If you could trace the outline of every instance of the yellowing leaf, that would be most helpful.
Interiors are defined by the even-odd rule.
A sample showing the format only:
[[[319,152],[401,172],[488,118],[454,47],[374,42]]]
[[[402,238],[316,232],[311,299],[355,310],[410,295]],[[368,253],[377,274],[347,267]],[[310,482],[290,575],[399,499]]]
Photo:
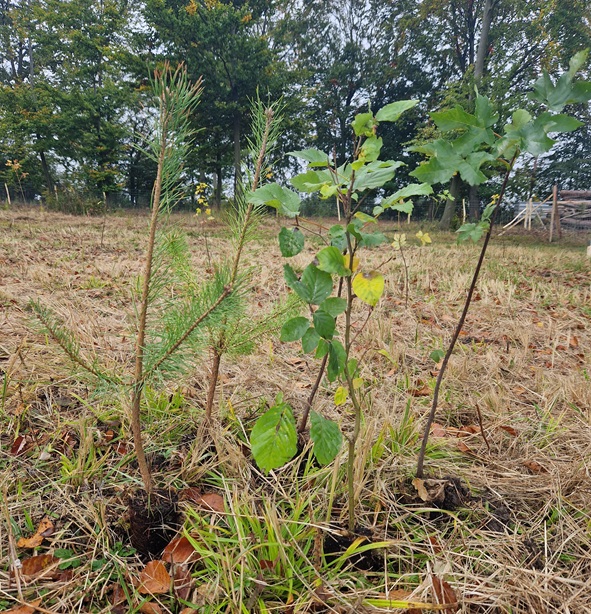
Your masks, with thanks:
[[[394,249],[394,250],[398,251],[402,249],[406,244],[406,234],[395,234],[393,238],[393,242],[391,244]]]
[[[335,392],[334,398],[334,402],[336,406],[338,406],[343,405],[346,401],[348,396],[348,392],[346,388],[342,386],[339,386]]]
[[[422,246],[433,243],[428,233],[423,233],[422,231],[418,231],[415,236],[420,241]]]
[[[353,272],[356,272],[359,266],[360,262],[358,257],[357,256],[353,256],[353,260],[351,264],[351,259],[350,254],[345,254],[344,256],[343,254],[343,259],[345,267]]]
[[[367,274],[361,272],[356,275],[352,282],[353,291],[360,300],[373,307],[376,305],[383,293],[384,289],[384,278],[378,271],[372,271]]]
[[[363,378],[354,378],[352,382],[354,391],[355,390],[358,390],[364,383],[364,382]]]

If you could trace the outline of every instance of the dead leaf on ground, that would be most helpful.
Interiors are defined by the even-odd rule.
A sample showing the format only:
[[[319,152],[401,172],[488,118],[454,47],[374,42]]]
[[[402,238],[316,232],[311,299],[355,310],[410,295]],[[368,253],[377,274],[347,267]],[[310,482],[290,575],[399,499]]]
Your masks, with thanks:
[[[54,569],[49,569],[61,560],[51,554],[42,554],[44,555],[33,556],[22,561],[21,574],[26,577],[34,577],[42,575],[47,578],[52,578],[58,575],[57,567]]]
[[[420,499],[425,503],[438,502],[442,502],[445,498],[445,487],[447,483],[447,480],[428,479],[413,478],[412,484],[416,489]]]
[[[524,466],[530,470],[535,473],[548,473],[548,470],[544,467],[538,462],[533,460],[527,460],[523,462],[523,466]]]
[[[506,425],[501,425],[499,428],[503,430],[509,434],[514,437],[517,437],[519,433],[516,429],[510,426]]]
[[[44,538],[53,535],[55,528],[53,523],[46,515],[41,521],[38,526],[35,534],[28,538],[22,537],[18,540],[17,545],[20,548],[36,548],[43,542]]]
[[[472,434],[479,434],[481,431],[479,426],[472,424],[473,425],[469,425],[463,426],[459,429],[458,436],[462,436],[463,437]]]
[[[410,389],[409,392],[413,397],[425,397],[431,395],[431,390],[427,384],[419,385],[421,384],[419,381],[416,388]]]
[[[437,423],[433,423],[431,428],[431,432],[432,436],[437,437],[446,437],[447,433],[446,428],[441,425]]]
[[[181,564],[191,562],[199,559],[200,557],[194,547],[186,536],[181,536],[170,541],[162,553],[162,560],[172,564]]]
[[[443,611],[450,613],[458,612],[459,606],[458,600],[454,590],[447,581],[444,580],[433,574],[431,578],[434,592],[438,603],[442,605],[450,605]]]
[[[155,560],[149,562],[140,574],[140,585],[137,591],[141,594],[163,594],[169,592],[172,580],[162,560]]]
[[[428,540],[431,545],[433,549],[433,551],[436,555],[442,551],[442,548],[439,541],[438,540],[435,536],[430,536],[429,535]]]
[[[415,488],[420,498],[425,502],[429,500],[429,496],[424,484],[424,480],[417,478],[412,479],[412,484]]]
[[[475,456],[478,456],[473,450],[462,441],[461,440],[457,442],[457,449],[462,452],[468,454]]]
[[[224,499],[222,496],[216,493],[200,493],[197,488],[192,487],[183,490],[180,494],[181,500],[186,500],[191,501],[208,510],[223,513],[226,511]]]
[[[126,601],[126,596],[125,592],[123,588],[120,584],[115,584],[110,587],[112,591],[109,600],[111,605],[115,606],[122,603]]]
[[[176,595],[179,599],[187,601],[194,587],[194,581],[191,575],[191,573],[187,564],[174,565],[174,590]]]
[[[126,442],[120,441],[119,440],[114,447],[116,453],[124,457],[127,453],[128,455],[129,448],[128,444]]]
[[[15,439],[11,447],[10,452],[13,455],[18,455],[23,453],[27,450],[30,445],[30,443],[24,435],[18,435]]]
[[[163,609],[159,604],[152,602],[146,602],[139,608],[139,612],[146,614],[163,614]]]
[[[27,604],[21,604],[10,609],[6,611],[6,614],[33,614],[37,611],[37,607],[41,604],[42,599],[38,599],[34,601]]]

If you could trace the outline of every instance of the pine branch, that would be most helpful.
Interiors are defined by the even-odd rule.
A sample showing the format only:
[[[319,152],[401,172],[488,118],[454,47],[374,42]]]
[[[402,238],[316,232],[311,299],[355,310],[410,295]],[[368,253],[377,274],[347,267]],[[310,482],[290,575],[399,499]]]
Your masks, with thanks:
[[[100,379],[110,383],[119,385],[123,383],[121,379],[115,376],[107,375],[82,357],[79,346],[72,332],[66,329],[62,324],[57,322],[57,316],[48,308],[44,306],[38,301],[31,300],[29,305],[50,336],[61,348],[71,361],[78,365],[91,374]]]

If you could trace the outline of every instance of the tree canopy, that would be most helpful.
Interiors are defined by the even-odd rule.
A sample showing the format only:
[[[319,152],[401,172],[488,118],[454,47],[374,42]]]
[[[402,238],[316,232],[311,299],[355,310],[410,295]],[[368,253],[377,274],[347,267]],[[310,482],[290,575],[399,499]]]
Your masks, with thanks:
[[[296,0],[147,0],[137,5],[124,0],[0,0],[0,18],[0,177],[16,197],[54,199],[75,193],[137,204],[150,190],[156,169],[138,146],[140,135],[150,129],[150,74],[165,61],[185,64],[192,82],[202,78],[203,96],[191,119],[199,132],[185,165],[184,178],[189,196],[198,184],[208,184],[212,202],[231,195],[244,170],[245,128],[252,99],[281,100],[286,110],[282,150],[316,147],[334,153],[339,164],[351,158],[353,116],[365,110],[375,111],[396,100],[414,98],[422,102],[400,121],[380,129],[387,156],[408,162],[409,172],[420,155],[408,149],[437,134],[437,127],[429,119],[427,110],[452,108],[456,103],[470,104],[476,89],[496,101],[495,113],[527,99],[527,93],[544,68],[551,71],[566,65],[573,54],[591,45],[591,29],[586,1],[574,0],[570,3],[515,0],[433,0],[382,2],[375,0],[345,0],[339,2]],[[537,178],[545,191],[553,181],[579,188],[591,187],[590,148],[588,134],[574,132],[563,137],[556,154],[539,160]],[[588,118],[589,104],[580,104],[575,113]],[[284,158],[284,173],[289,176],[293,158]],[[452,190],[458,197],[463,188],[452,181]],[[471,192],[478,210],[478,192]]]

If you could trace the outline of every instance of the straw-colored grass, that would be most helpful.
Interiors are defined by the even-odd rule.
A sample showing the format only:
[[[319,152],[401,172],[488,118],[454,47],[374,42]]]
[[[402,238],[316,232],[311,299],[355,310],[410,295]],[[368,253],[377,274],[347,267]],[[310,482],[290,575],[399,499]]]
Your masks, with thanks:
[[[184,500],[184,529],[202,558],[191,566],[192,587],[182,602],[167,594],[151,598],[137,592],[143,564],[131,550],[125,527],[126,498],[141,483],[131,443],[126,391],[104,393],[45,335],[26,305],[36,298],[55,309],[76,333],[83,354],[125,374],[130,368],[133,334],[132,285],[141,268],[147,221],[143,215],[108,215],[101,246],[102,219],[64,216],[35,209],[0,211],[0,611],[35,602],[39,612],[182,612],[259,612],[404,612],[387,606],[388,597],[437,606],[436,578],[446,579],[464,613],[591,613],[591,265],[579,238],[551,245],[514,235],[493,240],[466,325],[445,377],[426,463],[427,475],[457,490],[454,506],[421,500],[411,482],[437,368],[429,356],[433,350],[445,348],[460,312],[479,246],[456,246],[451,235],[432,232],[433,246],[407,249],[409,301],[406,305],[405,272],[399,257],[382,265],[387,281],[386,293],[359,335],[356,354],[362,361],[365,416],[356,465],[359,526],[367,530],[370,541],[359,541],[346,556],[322,554],[322,536],[338,534],[346,524],[345,446],[333,466],[317,468],[304,456],[268,476],[260,473],[250,458],[247,435],[263,406],[282,391],[296,413],[301,412],[317,374],[318,361],[274,337],[261,342],[253,355],[223,362],[216,400],[217,419],[206,441],[199,430],[208,381],[208,356],[196,357],[193,372],[166,390],[148,391],[144,416],[145,437],[158,485],[182,490],[190,486],[224,496],[225,512],[213,513]],[[250,308],[258,312],[286,292],[276,240],[277,222],[271,218],[246,253],[245,263],[257,266]],[[196,269],[205,279],[228,247],[224,225],[181,214],[172,218],[188,232]],[[58,552],[64,570],[55,572],[56,563],[36,578],[11,572],[11,561]],[[345,434],[352,428],[350,406],[334,407],[334,387],[323,382],[314,409],[339,421]],[[19,537],[32,535],[45,515],[56,527],[35,551],[15,546]],[[354,550],[367,546],[373,553],[371,570],[360,571],[352,565]],[[365,259],[377,267],[394,255],[388,245],[366,252]],[[310,248],[294,259],[294,267],[304,267],[316,253]],[[360,306],[353,326],[361,328],[368,313]],[[402,231],[411,236],[418,228],[404,225]]]

